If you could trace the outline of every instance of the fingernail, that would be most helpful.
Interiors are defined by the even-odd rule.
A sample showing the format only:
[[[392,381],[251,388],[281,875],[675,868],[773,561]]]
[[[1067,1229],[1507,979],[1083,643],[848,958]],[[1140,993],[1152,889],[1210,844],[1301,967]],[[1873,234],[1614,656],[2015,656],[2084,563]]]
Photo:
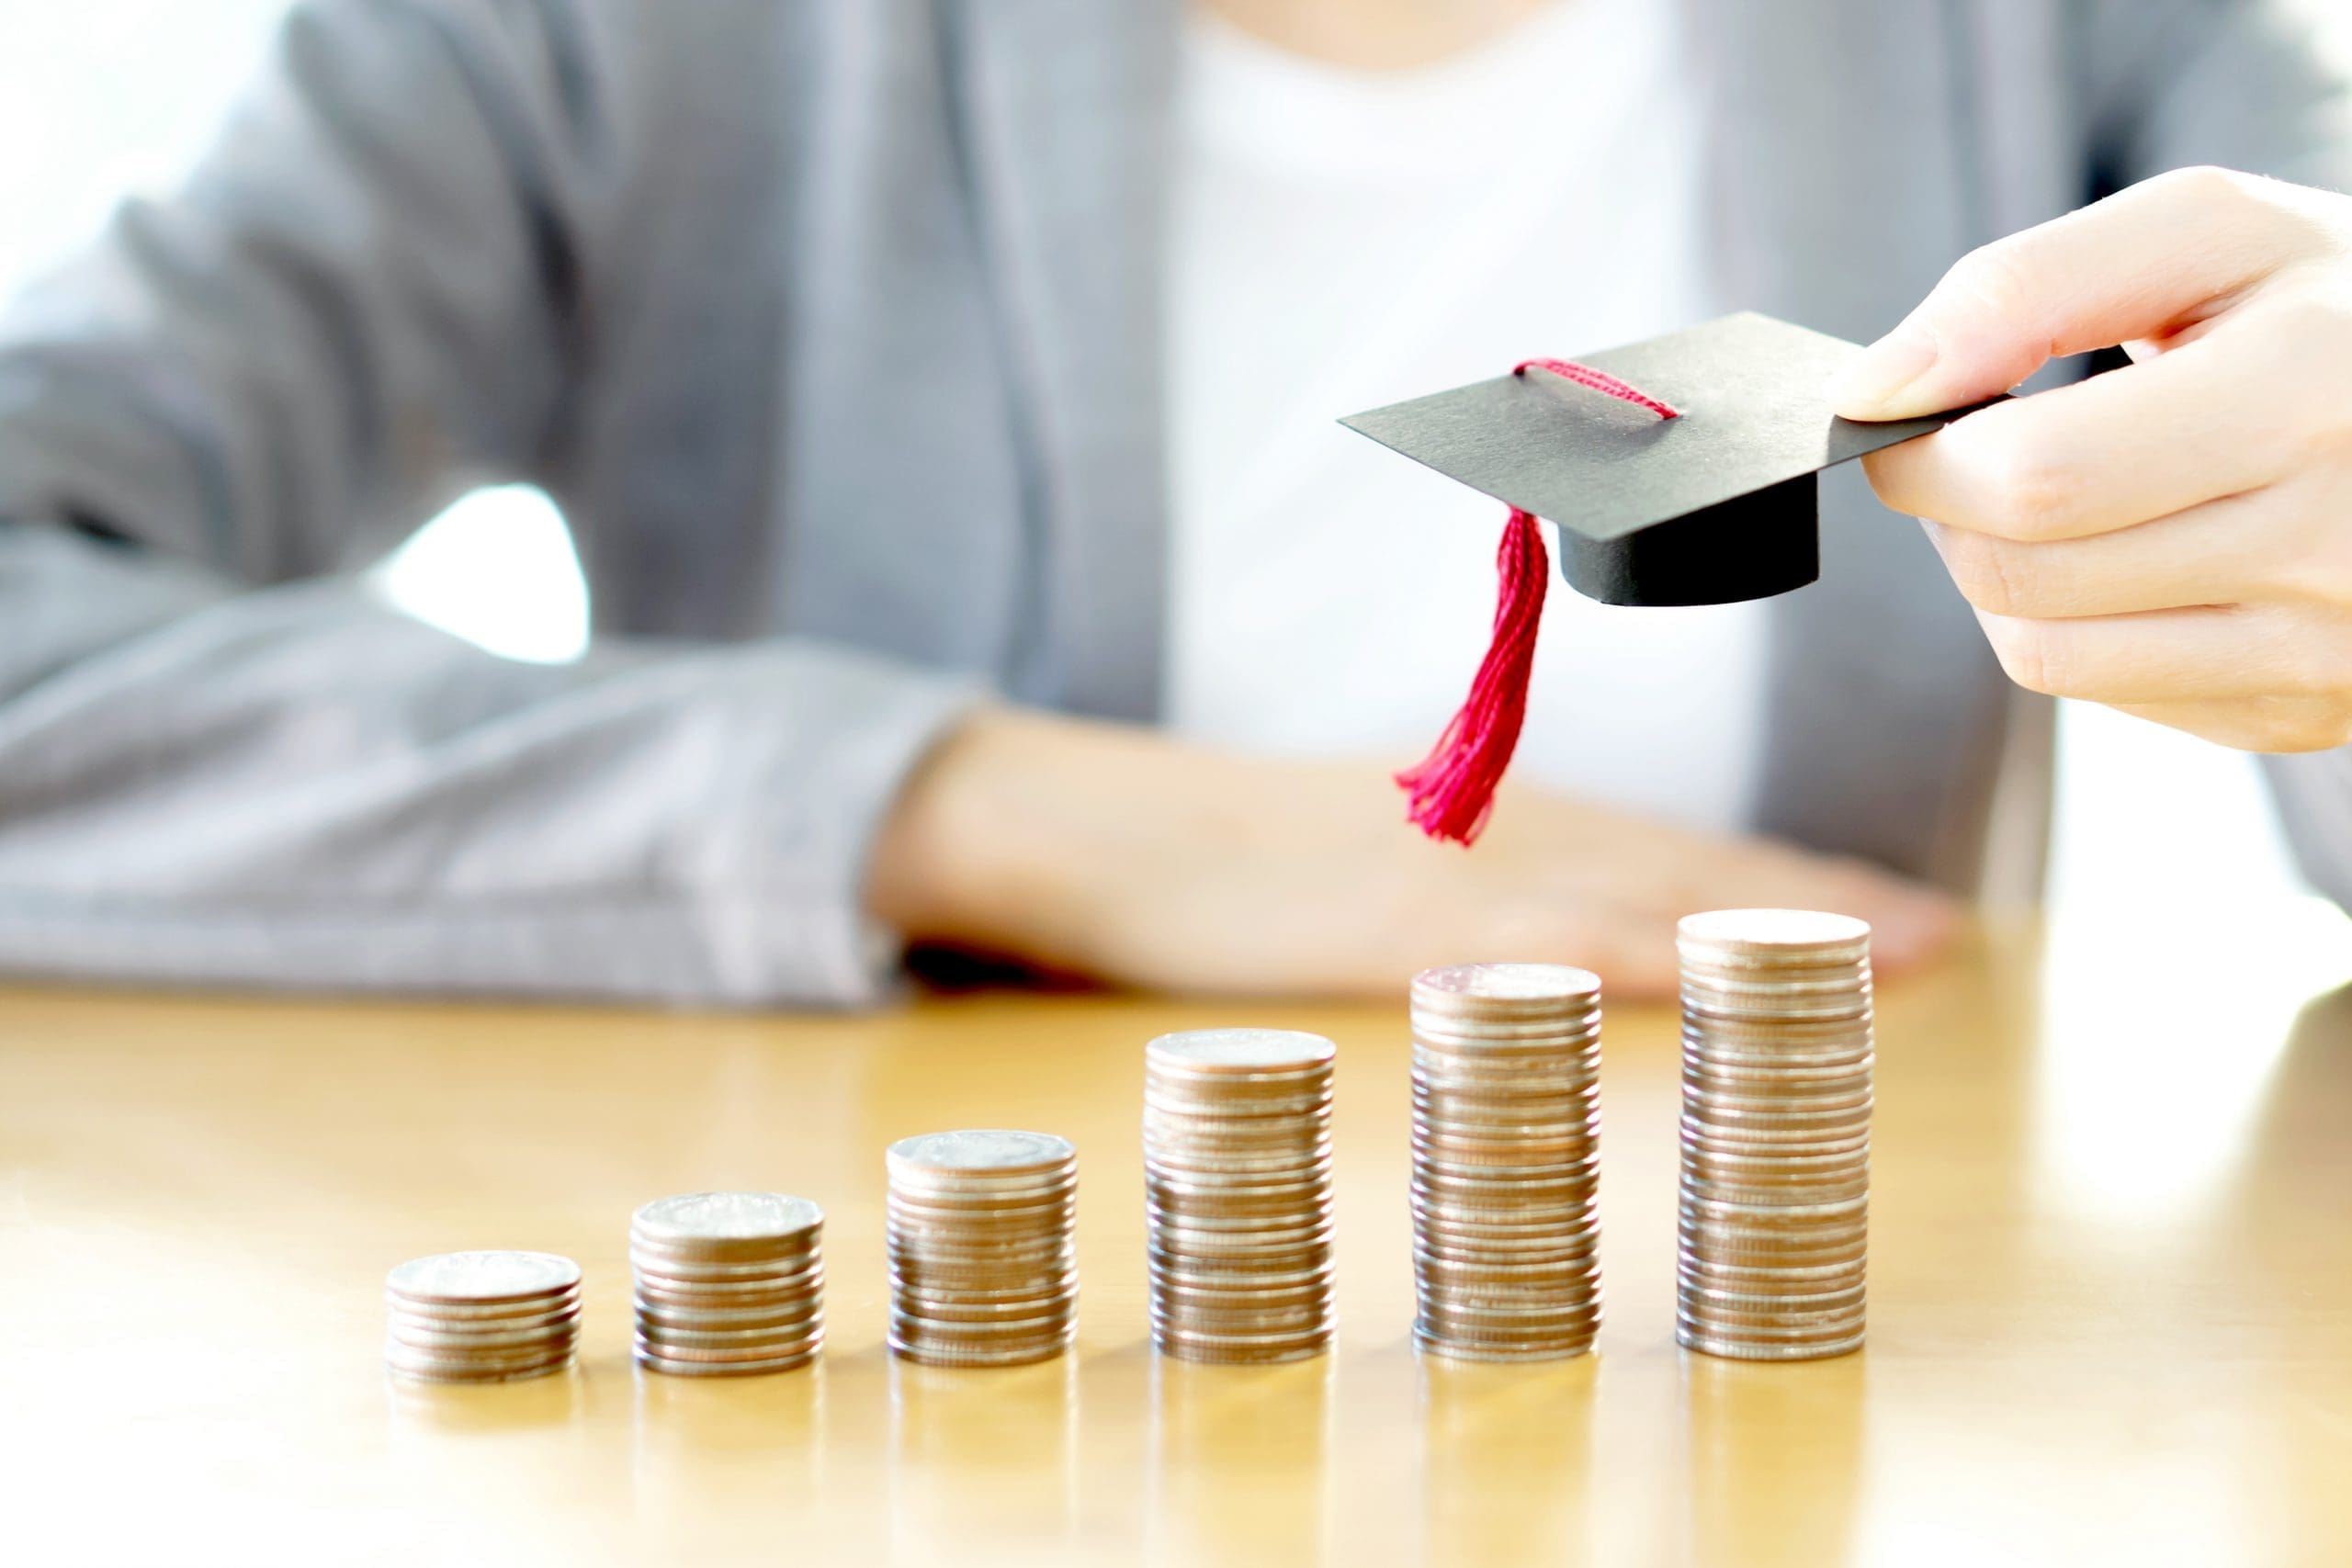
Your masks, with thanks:
[[[1834,407],[1845,417],[1862,419],[1891,417],[1896,411],[1896,396],[1925,375],[1935,364],[1938,350],[1933,334],[1914,316],[1866,349],[1834,378],[1829,390]]]

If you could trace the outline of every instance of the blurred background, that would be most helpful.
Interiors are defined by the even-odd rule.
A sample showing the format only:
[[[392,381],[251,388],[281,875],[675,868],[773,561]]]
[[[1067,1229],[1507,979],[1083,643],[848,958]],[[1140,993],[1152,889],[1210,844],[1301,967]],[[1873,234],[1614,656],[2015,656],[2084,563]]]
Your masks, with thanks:
[[[127,191],[168,189],[259,56],[287,0],[0,0],[0,293],[69,251]],[[2060,913],[2110,912],[2140,930],[2180,914],[2300,901],[2315,937],[2339,937],[2340,918],[2302,891],[2251,759],[2100,708],[2066,704],[2061,715],[2058,799],[2051,896]],[[587,595],[560,513],[541,492],[519,485],[473,492],[427,525],[375,572],[377,590],[407,611],[510,658],[551,661],[576,658],[587,643]],[[2352,3],[2310,0],[2333,47],[2352,51]]]

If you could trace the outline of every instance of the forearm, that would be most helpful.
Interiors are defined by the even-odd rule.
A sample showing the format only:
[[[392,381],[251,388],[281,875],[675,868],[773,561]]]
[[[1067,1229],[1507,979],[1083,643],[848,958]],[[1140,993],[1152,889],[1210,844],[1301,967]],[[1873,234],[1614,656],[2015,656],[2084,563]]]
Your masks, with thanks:
[[[1164,741],[1128,728],[997,707],[973,714],[940,742],[911,777],[876,838],[867,886],[868,908],[879,921],[910,938],[1012,955],[1051,967],[1085,968],[1090,922],[1099,911],[1101,883],[1142,820],[1177,832],[1166,811],[1193,809],[1150,764]]]
[[[959,686],[831,649],[787,643],[685,650],[612,647],[572,667],[528,666],[493,658],[328,581],[256,594],[46,529],[0,526],[0,971],[208,983],[592,996],[712,1003],[851,1004],[886,989],[896,953],[860,902],[871,839],[910,767],[971,699]],[[101,637],[67,635],[125,605]]]
[[[1280,761],[1225,754],[1132,727],[992,709],[965,721],[916,774],[879,832],[868,886],[869,909],[906,934],[1012,957],[1057,970],[1159,988],[1272,995],[1388,995],[1424,965],[1498,956],[1541,956],[1600,966],[1624,996],[1671,988],[1673,918],[1695,908],[1760,904],[1849,910],[1879,926],[1879,954],[1894,969],[1935,949],[1951,922],[1941,902],[1858,867],[1817,861],[1781,848],[1714,840],[1624,818],[1524,788],[1508,791],[1492,834],[1471,854],[1412,832],[1385,764],[1376,759]]]

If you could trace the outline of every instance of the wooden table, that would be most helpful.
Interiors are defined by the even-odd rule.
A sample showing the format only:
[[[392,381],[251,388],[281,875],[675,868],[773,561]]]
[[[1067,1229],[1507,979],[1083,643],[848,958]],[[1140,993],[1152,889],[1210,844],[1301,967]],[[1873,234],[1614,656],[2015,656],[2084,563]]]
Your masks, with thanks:
[[[10,1562],[1297,1562],[2278,1563],[2352,1561],[2352,944],[2339,918],[2301,909],[2209,922],[1985,935],[1940,972],[1882,989],[1870,1347],[1831,1363],[1753,1367],[1680,1354],[1671,1337],[1676,1066],[1673,1019],[1659,1010],[1611,1013],[1604,1093],[1607,1323],[1597,1356],[1517,1370],[1419,1359],[1410,1347],[1402,1010],[999,996],[933,1001],[867,1019],[652,1016],[514,1009],[0,992],[0,1536]],[[1274,1370],[1197,1368],[1156,1359],[1145,1343],[1137,1124],[1141,1043],[1158,1031],[1246,1020],[1320,1030],[1340,1041],[1340,1338],[1329,1359]],[[1062,1131],[1081,1149],[1084,1303],[1079,1354],[1041,1369],[949,1374],[894,1364],[880,1346],[882,1146],[903,1134],[989,1123]],[[627,1219],[648,1197],[728,1185],[804,1192],[827,1206],[831,1340],[819,1371],[729,1383],[638,1375],[628,1361]],[[512,1245],[572,1255],[589,1281],[583,1365],[574,1376],[487,1389],[400,1385],[379,1370],[380,1279],[390,1263],[426,1251]]]

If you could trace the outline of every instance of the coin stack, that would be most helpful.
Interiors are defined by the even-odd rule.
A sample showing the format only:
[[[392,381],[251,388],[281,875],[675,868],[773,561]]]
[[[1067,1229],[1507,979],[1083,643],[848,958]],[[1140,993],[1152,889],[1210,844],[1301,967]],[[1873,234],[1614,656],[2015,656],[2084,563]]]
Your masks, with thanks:
[[[688,1194],[656,1200],[635,1212],[630,1229],[630,1256],[635,1277],[635,1356],[639,1364],[653,1371],[686,1376],[739,1376],[786,1371],[809,1364],[819,1354],[822,1339],[821,1210],[808,1200],[769,1192],[734,1191]]]
[[[1059,1355],[1074,1338],[1078,1279],[1074,1241],[1078,1165],[1073,1145],[1058,1136],[1027,1132],[975,1129],[901,1139],[888,1149],[888,1254],[892,1297],[889,1344],[899,1356],[925,1364],[954,1367],[1008,1366],[1041,1361]]]
[[[429,1382],[496,1382],[534,1377],[566,1370],[573,1361],[581,1308],[581,1270],[570,1258],[530,1251],[471,1251],[419,1258],[394,1268],[387,1277],[387,1362],[394,1372]]]
[[[1480,1361],[1572,1357],[1590,1348],[1601,1312],[1597,1211],[1600,983],[1589,971],[1548,964],[1495,964],[1426,970],[1411,983],[1414,1255],[1419,1308],[1414,1337],[1424,1348],[1449,1357]]]
[[[1786,1360],[1841,1355],[1863,1343],[1873,1033],[1868,924],[1847,916],[1752,908],[1692,915],[1679,923],[1683,1045],[1678,1339],[1690,1349],[1741,1359]]]
[[[1330,1115],[1335,1045],[1321,1035],[1284,1031],[1228,1028],[1171,1034],[1151,1041],[1147,1050],[1144,1123],[1150,1310],[1156,1342],[1165,1353],[1196,1362],[1275,1362],[1319,1355],[1330,1341],[1333,1272]]]

